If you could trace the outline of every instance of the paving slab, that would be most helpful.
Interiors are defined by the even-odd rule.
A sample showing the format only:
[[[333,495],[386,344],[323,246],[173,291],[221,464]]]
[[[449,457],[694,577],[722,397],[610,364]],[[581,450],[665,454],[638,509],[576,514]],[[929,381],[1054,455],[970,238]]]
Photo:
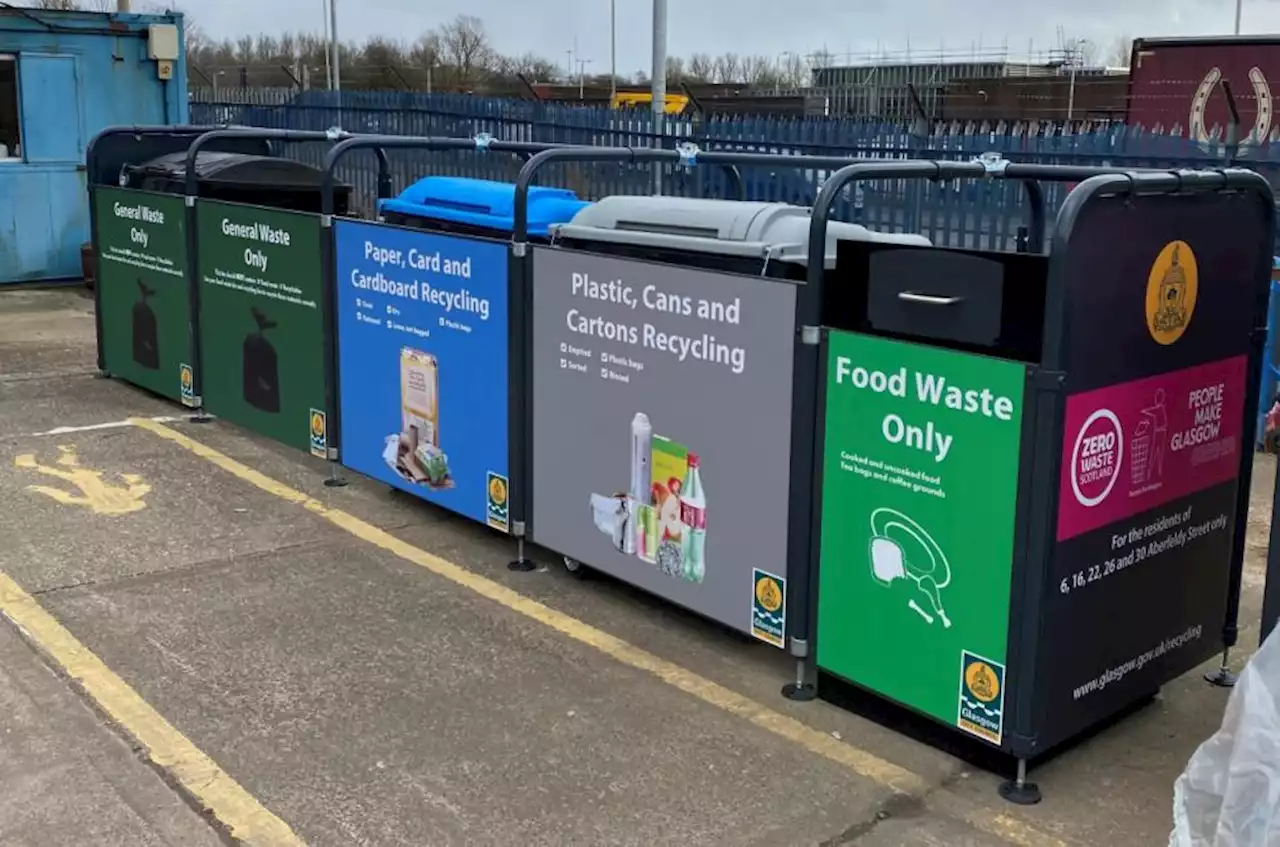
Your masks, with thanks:
[[[8,847],[52,847],[56,845],[92,845],[96,847],[217,847],[225,843],[217,832],[163,781],[158,773],[136,756],[131,748],[56,675],[7,622],[0,622],[0,843]]]
[[[515,543],[508,537],[350,471],[345,471],[348,487],[333,489],[323,486],[328,472],[323,462],[299,461],[296,451],[280,447],[222,422],[212,427],[174,423],[174,428],[330,506],[350,513],[414,545],[434,553],[644,649],[842,739],[846,739],[916,773],[935,784],[955,777],[965,766],[952,757],[873,722],[820,701],[798,704],[781,697],[781,686],[794,675],[795,663],[785,652],[711,622],[610,577],[589,571],[574,576],[564,569],[560,556],[531,544],[525,549],[540,567],[534,572],[511,572],[506,566],[515,556]]]
[[[218,561],[322,541],[338,532],[324,523],[300,524],[270,495],[232,479],[190,453],[131,426],[53,436],[0,438],[0,514],[6,515],[5,542],[0,549],[0,567],[30,592],[37,593],[171,569],[198,568]],[[99,511],[106,497],[133,501],[139,510],[120,514]],[[9,406],[0,398],[0,413]]]
[[[499,606],[353,539],[194,570],[171,571],[59,592],[42,598],[54,615],[206,753],[313,845],[610,844],[696,843],[729,845],[815,843],[873,814],[889,791],[574,642]]]
[[[4,292],[4,303],[0,310],[0,380],[28,379],[52,374],[89,373],[96,370],[96,354],[94,304],[91,292],[82,287],[64,286],[55,288],[20,288]]]

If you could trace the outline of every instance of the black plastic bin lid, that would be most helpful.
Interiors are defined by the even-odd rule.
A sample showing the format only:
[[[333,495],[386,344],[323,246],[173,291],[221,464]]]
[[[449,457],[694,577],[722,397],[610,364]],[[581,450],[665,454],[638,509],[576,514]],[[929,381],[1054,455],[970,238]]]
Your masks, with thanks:
[[[319,213],[324,172],[320,168],[290,159],[230,152],[202,151],[196,156],[197,192],[201,197],[309,212]],[[126,187],[175,194],[185,193],[186,151],[162,156],[138,166],[127,167],[124,172]],[[348,212],[351,185],[335,185],[336,214],[342,215]]]

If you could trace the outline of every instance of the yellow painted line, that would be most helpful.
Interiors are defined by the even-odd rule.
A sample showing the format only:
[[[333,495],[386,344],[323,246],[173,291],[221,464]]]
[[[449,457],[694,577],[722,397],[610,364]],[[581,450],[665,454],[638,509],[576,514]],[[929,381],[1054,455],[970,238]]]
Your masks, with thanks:
[[[329,506],[159,422],[140,418],[133,424],[177,444],[240,479],[272,495],[302,507],[361,540],[423,568],[593,648],[626,665],[647,672],[671,686],[844,767],[861,776],[901,794],[924,798],[932,789],[924,777],[836,738],[590,625],[404,541],[348,513]],[[1002,814],[991,814],[957,803],[958,813],[971,826],[1022,847],[1065,847],[1063,842]]]
[[[302,841],[281,819],[277,818],[191,742],[49,614],[8,575],[0,572],[0,613],[12,622],[99,706],[102,711],[145,749],[148,759],[169,773],[240,841],[254,847],[305,847]]]

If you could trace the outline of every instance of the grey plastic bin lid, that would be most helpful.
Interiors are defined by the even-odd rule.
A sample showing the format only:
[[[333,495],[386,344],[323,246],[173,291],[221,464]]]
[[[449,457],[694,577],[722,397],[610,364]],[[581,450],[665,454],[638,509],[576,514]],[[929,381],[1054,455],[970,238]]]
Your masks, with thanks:
[[[626,244],[739,257],[755,257],[806,265],[811,209],[784,203],[752,202],[709,199],[643,196],[610,196],[578,212],[569,223],[551,226],[551,237]],[[854,240],[931,247],[931,241],[921,235],[879,233],[859,225],[832,221],[828,228],[824,268],[834,267],[838,240]]]

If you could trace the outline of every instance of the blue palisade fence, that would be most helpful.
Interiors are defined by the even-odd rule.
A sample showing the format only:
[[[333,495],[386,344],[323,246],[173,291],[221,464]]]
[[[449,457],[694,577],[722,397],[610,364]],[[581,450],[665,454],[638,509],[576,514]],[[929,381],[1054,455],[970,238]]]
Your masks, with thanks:
[[[191,122],[324,131],[337,125],[348,132],[465,137],[487,132],[494,139],[638,147],[692,141],[700,148],[884,159],[968,159],[993,151],[1012,161],[1054,164],[1176,168],[1242,165],[1256,169],[1280,186],[1280,143],[1236,149],[1225,143],[1221,130],[1203,147],[1182,135],[1182,127],[1091,126],[1044,122],[1004,123],[919,122],[915,127],[835,117],[802,118],[758,116],[667,117],[661,139],[653,132],[652,117],[646,112],[453,94],[387,91],[328,92],[281,89],[223,89],[192,92]],[[944,245],[1010,250],[1025,217],[1020,187],[999,181],[958,183],[882,180],[867,183],[846,197],[839,216],[877,229],[919,232]],[[391,158],[396,188],[430,173],[504,180],[514,180],[520,161],[508,156],[396,151]],[[586,198],[652,191],[650,166],[572,164],[549,169],[542,181],[570,187]],[[743,174],[748,199],[809,204],[827,173],[821,171],[746,169]],[[725,197],[725,178],[714,170],[673,168],[662,179],[664,193]],[[377,176],[373,155],[350,156],[338,176],[356,187],[361,209],[371,212]],[[318,164],[324,152],[319,145],[300,145],[289,155]],[[1046,186],[1047,201],[1054,210],[1066,194],[1065,186]]]

